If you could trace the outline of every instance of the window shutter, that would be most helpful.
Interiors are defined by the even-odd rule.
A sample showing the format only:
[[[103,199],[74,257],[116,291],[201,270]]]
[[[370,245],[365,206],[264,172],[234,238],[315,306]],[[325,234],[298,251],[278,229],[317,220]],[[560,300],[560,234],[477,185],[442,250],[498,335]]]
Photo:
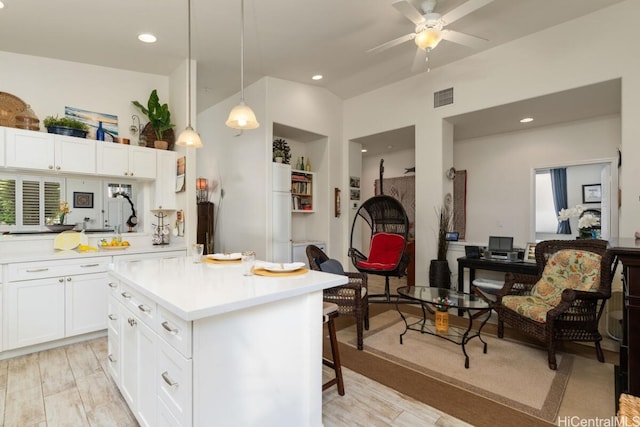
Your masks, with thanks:
[[[59,182],[44,182],[44,214],[45,218],[53,218],[57,216],[60,207],[61,195],[61,187]]]
[[[22,206],[23,210],[22,217],[22,223],[24,226],[33,225],[40,225],[40,219],[39,210],[40,202],[40,181],[30,181],[24,180],[22,184]]]

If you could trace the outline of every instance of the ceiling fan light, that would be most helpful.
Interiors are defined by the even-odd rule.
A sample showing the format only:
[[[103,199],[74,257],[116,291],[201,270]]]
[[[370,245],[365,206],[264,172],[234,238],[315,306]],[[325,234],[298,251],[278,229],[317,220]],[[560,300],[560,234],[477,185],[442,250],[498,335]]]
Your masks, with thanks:
[[[422,49],[434,49],[439,43],[442,39],[442,34],[440,30],[436,28],[427,28],[417,34],[414,40],[417,46]]]
[[[194,131],[194,129],[189,125],[180,133],[176,142],[176,145],[180,146],[196,148],[201,148],[203,145],[200,137],[198,133]]]
[[[246,129],[255,129],[259,127],[259,124],[256,118],[255,114],[251,108],[244,103],[242,100],[241,103],[232,109],[225,124],[230,128],[243,130]]]

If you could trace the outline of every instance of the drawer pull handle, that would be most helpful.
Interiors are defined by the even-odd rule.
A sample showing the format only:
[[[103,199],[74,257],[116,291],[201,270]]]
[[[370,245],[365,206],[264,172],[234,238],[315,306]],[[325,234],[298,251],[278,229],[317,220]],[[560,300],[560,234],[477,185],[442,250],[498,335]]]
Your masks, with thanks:
[[[169,260],[179,258],[177,257],[173,256],[175,257],[166,257],[162,259],[164,260]]]
[[[167,321],[163,322],[162,323],[163,328],[173,335],[175,335],[180,331],[178,330],[180,329],[171,327]]]
[[[57,280],[61,283],[65,282],[64,281],[64,278],[60,278]]]
[[[151,308],[148,307],[143,304],[139,304],[141,305],[138,305],[138,309],[143,312],[145,313],[149,313],[151,312]]]
[[[108,286],[111,288],[116,288],[119,286],[116,283],[110,282],[109,281]]]
[[[136,325],[137,325],[137,321],[133,318],[128,318],[128,322],[130,325],[132,327]]]
[[[101,264],[97,263],[93,263],[95,264],[84,264],[80,266],[82,268],[86,268],[97,267]]]
[[[111,355],[113,354],[109,354],[108,356],[108,360],[112,363],[115,363],[117,360]]]
[[[117,316],[116,316],[113,314],[109,314],[108,316],[109,320],[117,320]]]
[[[123,292],[122,291],[121,296],[126,299],[130,299],[132,295],[127,292]]]
[[[171,387],[177,387],[178,385],[178,383],[172,380],[169,376],[167,371],[166,371],[161,374],[161,375],[164,381]]]
[[[47,268],[39,268],[37,269],[27,269],[26,272],[29,273],[42,272],[50,270]]]

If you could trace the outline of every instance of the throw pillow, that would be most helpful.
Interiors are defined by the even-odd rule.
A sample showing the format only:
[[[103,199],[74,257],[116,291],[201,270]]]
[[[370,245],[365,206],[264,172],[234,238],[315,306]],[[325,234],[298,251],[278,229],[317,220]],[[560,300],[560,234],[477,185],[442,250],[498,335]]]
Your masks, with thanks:
[[[577,250],[565,249],[554,253],[548,260],[540,280],[536,284],[531,291],[531,295],[539,298],[545,303],[554,307],[558,305],[561,300],[561,294],[564,289],[573,289],[583,291],[593,291],[597,290],[600,282],[600,268],[601,256],[592,252]]]
[[[321,271],[340,275],[344,275],[345,273],[341,264],[338,260],[333,259],[329,259],[319,265]]]

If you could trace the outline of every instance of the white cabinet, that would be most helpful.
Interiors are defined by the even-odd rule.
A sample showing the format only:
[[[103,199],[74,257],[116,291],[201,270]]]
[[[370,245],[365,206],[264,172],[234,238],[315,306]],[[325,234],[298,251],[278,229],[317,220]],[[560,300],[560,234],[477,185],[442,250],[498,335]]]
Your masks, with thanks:
[[[112,280],[110,284],[111,294],[109,298],[109,371],[139,423],[143,426],[167,425],[178,426],[191,424],[192,379],[191,350],[191,323],[178,318],[142,295],[116,280]],[[188,356],[181,352],[187,352]]]
[[[160,150],[156,150],[157,154],[157,174],[154,191],[155,198],[151,210],[176,210],[176,197],[175,193],[177,166],[176,161],[177,157],[177,153],[173,151]]]
[[[65,277],[41,279],[22,282],[12,282],[5,285],[6,290],[8,333],[7,349],[11,349],[64,338],[65,334]]]
[[[271,261],[284,263],[291,261],[291,188],[290,184],[291,176],[291,167],[288,165],[273,163],[272,174],[272,212]]]
[[[6,166],[27,169],[55,171],[70,173],[95,173],[96,169],[95,161],[96,157],[96,141],[79,138],[26,130],[7,128],[5,132],[6,158]]]
[[[96,172],[102,175],[137,178],[141,178],[152,179],[156,178],[156,154],[155,150],[150,148],[103,142],[97,144],[97,155]]]
[[[13,263],[7,266],[7,282],[4,286],[7,311],[6,315],[7,349],[18,348],[105,329],[107,325],[107,266],[109,257],[90,258],[35,262]]]

